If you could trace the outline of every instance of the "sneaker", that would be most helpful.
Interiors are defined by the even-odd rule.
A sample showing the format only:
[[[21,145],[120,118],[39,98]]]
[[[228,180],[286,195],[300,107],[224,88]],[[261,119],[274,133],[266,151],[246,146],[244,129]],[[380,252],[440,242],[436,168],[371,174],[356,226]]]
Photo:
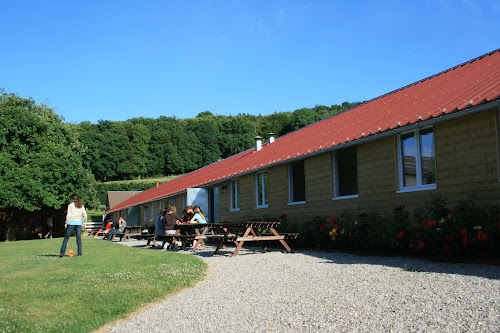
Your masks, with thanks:
[[[169,248],[170,246],[170,245],[167,241],[165,244],[164,242],[163,249],[165,250]]]

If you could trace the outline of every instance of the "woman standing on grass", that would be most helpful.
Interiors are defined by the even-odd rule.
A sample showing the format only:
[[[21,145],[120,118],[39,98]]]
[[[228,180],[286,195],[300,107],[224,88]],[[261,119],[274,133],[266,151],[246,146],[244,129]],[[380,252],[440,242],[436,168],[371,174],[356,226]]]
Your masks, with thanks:
[[[72,202],[68,205],[65,226],[66,230],[65,235],[61,249],[60,253],[60,257],[63,257],[65,253],[68,240],[74,230],[76,230],[76,237],[78,249],[78,256],[82,255],[81,237],[83,221],[87,221],[87,214],[84,206],[81,199],[75,193],[71,197]]]

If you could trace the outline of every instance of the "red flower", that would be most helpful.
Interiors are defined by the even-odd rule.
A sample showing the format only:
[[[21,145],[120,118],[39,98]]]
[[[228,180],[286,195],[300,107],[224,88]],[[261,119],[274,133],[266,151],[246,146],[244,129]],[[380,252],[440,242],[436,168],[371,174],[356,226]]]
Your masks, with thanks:
[[[468,245],[469,241],[467,237],[465,237],[467,236],[463,237],[463,244],[464,246]]]
[[[418,245],[419,249],[422,250],[423,250],[424,246],[425,246],[423,242],[421,240]]]
[[[338,218],[338,214],[334,216],[330,216],[329,221],[330,224],[334,224],[332,223]]]
[[[332,237],[334,237],[338,236],[338,231],[339,229],[337,224],[335,224],[332,230],[332,234],[331,232]]]
[[[465,228],[461,230],[460,233],[464,238],[467,237],[467,231]]]
[[[414,248],[414,244],[410,243],[409,246],[409,248],[413,249]]]
[[[437,225],[437,221],[433,220],[431,221],[429,221],[427,226],[429,227]]]
[[[480,209],[475,209],[475,213],[480,217],[483,218],[481,217],[486,217],[486,214],[479,210]]]
[[[445,253],[449,253],[452,249],[452,246],[447,244],[443,244],[443,249]]]
[[[348,236],[351,237],[351,232],[349,232]]]
[[[452,210],[448,210],[447,216],[448,215],[454,214],[452,213],[455,211]]]
[[[278,218],[282,219],[286,219],[287,218],[287,214],[283,214]]]
[[[408,219],[409,217],[409,213],[407,212],[405,212],[403,216],[404,216],[405,219]]]
[[[428,221],[426,220],[425,220],[421,222],[421,226],[424,227],[426,227],[428,225]]]
[[[289,225],[294,225],[294,223],[295,222],[291,221],[290,220]]]
[[[317,243],[317,248],[320,249],[320,245],[321,244]]]
[[[404,232],[403,231],[401,232],[397,234],[396,233],[397,238],[401,238],[404,237]]]
[[[452,235],[446,234],[445,237],[446,242],[450,243],[451,242],[454,240],[454,236]]]
[[[325,226],[325,225],[321,225],[320,229],[319,230],[321,234],[324,230]]]
[[[487,238],[487,235],[482,232],[483,231],[478,231],[477,238],[479,240],[483,242],[485,242]]]

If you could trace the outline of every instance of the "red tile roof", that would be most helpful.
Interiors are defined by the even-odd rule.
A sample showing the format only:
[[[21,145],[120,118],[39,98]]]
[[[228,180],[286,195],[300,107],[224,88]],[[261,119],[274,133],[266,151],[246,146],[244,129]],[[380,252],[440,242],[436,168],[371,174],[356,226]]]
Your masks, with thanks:
[[[272,144],[264,144],[258,152],[253,148],[202,168],[134,196],[109,210],[108,213],[169,196],[184,191],[188,188],[194,188],[217,182],[291,159],[319,152],[350,141],[368,137],[372,135],[456,112],[500,99],[500,48],[487,54],[417,82],[371,100],[363,104],[300,129],[278,138]]]

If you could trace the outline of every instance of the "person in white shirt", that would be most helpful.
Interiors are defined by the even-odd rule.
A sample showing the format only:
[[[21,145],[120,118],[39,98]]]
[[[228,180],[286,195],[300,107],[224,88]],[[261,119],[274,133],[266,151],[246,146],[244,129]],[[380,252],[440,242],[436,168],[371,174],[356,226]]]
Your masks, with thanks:
[[[65,253],[68,240],[74,230],[76,230],[76,237],[78,249],[78,256],[82,256],[81,236],[83,223],[87,220],[87,214],[84,206],[81,199],[75,193],[71,197],[72,202],[68,205],[65,225],[66,231],[64,240],[61,249],[60,253],[60,257],[63,257]]]

